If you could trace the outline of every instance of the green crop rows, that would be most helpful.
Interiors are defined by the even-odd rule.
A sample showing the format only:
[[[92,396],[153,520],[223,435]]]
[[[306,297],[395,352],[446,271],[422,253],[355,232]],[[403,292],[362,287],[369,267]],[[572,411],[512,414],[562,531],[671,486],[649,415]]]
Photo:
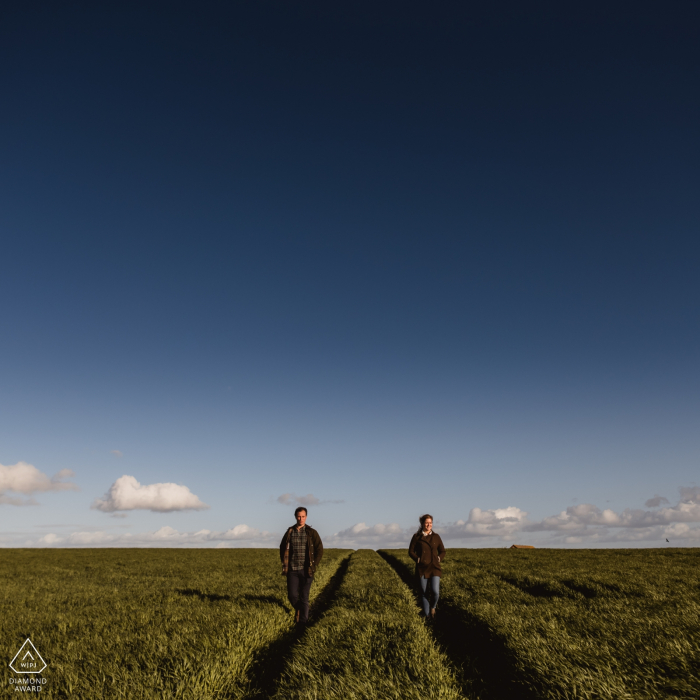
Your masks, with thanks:
[[[6,550],[0,565],[0,648],[5,660],[0,695],[17,697],[8,663],[28,636],[48,663],[41,695],[56,698],[184,698],[252,700],[453,698],[527,700],[700,698],[700,550],[450,550],[445,565],[437,621],[427,627],[416,604],[412,564],[404,551],[327,550],[312,589],[312,616],[306,631],[295,630],[276,550]]]
[[[1,651],[6,660],[2,691],[8,691],[11,672],[7,665],[28,635],[47,663],[45,696],[65,698],[244,698],[255,692],[255,672],[270,645],[293,628],[286,598],[286,589],[276,549],[205,550],[162,549],[154,550],[5,550],[0,576],[2,582]],[[311,595],[316,594],[327,583],[348,551],[327,549]]]
[[[628,699],[682,698],[692,700],[700,699],[700,550],[627,550],[450,550],[443,581],[439,620],[435,631],[474,685],[495,696],[546,699]],[[402,549],[384,553],[406,579],[412,571],[411,562]]]
[[[351,556],[347,572],[330,608],[308,632],[303,644],[298,644],[288,660],[274,700],[412,699],[456,700],[462,697],[447,658],[433,645],[430,634],[420,619],[411,591],[402,583],[399,577],[373,550],[359,550]]]

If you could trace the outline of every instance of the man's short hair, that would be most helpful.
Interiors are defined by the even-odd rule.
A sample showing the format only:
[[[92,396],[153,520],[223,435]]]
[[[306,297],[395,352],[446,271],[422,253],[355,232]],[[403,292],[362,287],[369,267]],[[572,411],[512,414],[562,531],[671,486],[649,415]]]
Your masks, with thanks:
[[[295,517],[299,512],[304,511],[308,516],[308,512],[306,508],[302,506],[298,506],[300,507],[297,507],[294,513]]]

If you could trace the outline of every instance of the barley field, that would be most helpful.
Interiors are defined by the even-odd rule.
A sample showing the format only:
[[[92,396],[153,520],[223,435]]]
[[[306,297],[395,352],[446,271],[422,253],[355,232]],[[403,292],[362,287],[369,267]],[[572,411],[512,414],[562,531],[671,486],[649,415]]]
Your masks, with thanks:
[[[404,550],[327,550],[312,589],[312,613],[307,629],[295,630],[276,549],[190,550],[176,549],[4,550],[0,568],[0,649],[5,660],[0,689],[3,697],[16,697],[19,691],[55,698],[333,699],[368,700],[415,698],[454,700],[607,699],[700,698],[700,550],[448,550],[436,622],[427,625],[417,604],[412,565]],[[32,684],[7,666],[28,637],[48,665]]]

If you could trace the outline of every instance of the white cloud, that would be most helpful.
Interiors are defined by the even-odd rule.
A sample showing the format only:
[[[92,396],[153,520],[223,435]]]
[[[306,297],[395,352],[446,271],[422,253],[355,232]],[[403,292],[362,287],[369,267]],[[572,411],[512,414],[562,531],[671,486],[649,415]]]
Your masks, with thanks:
[[[53,476],[49,477],[32,465],[21,461],[15,464],[7,466],[0,464],[0,504],[19,505],[39,505],[34,498],[24,499],[6,495],[7,491],[24,494],[33,494],[38,492],[78,490],[77,484],[64,481],[76,475],[69,469],[63,469]]]
[[[467,521],[460,520],[435,529],[443,539],[455,540],[472,538],[495,537],[508,537],[522,529],[527,517],[527,512],[513,506],[491,510],[483,510],[477,507],[471,510]]]
[[[570,507],[556,515],[550,516],[537,523],[529,523],[524,526],[524,530],[528,531],[567,530],[577,530],[586,525],[611,525],[619,518],[610,508],[603,511],[593,504],[578,504]]]
[[[255,529],[251,528],[244,524],[240,524],[220,534],[220,539],[225,540],[254,539],[259,536],[259,532]]]
[[[336,534],[338,537],[349,536],[363,539],[383,536],[387,535],[402,534],[403,530],[398,524],[394,523],[386,525],[384,524],[377,524],[373,526],[368,526],[364,523],[359,523]]]
[[[358,523],[350,527],[336,533],[327,539],[327,546],[350,547],[382,547],[407,546],[410,539],[411,533],[401,528],[397,523],[385,524],[376,524],[370,527],[364,523]]]
[[[645,502],[645,506],[649,508],[654,508],[659,506],[663,504],[668,504],[671,502],[666,498],[657,494],[653,497],[649,499]]]
[[[526,525],[524,529],[528,531],[561,531],[585,529],[591,526],[598,526],[612,528],[642,528],[668,524],[676,522],[700,522],[700,503],[692,500],[681,500],[674,506],[654,510],[626,509],[619,514],[610,509],[603,510],[592,504],[582,504],[569,507],[557,515],[548,517],[539,522]],[[698,498],[692,494],[687,498]]]
[[[75,476],[75,471],[66,468],[59,471],[52,479],[52,483],[59,483],[62,479],[71,478]],[[76,489],[78,488],[73,484],[63,484],[63,488]]]
[[[671,544],[694,543],[700,541],[700,527],[692,527],[692,523],[700,523],[700,487],[680,488],[680,499],[676,505],[649,510],[639,509],[627,509],[619,513],[611,509],[602,509],[593,504],[579,504],[568,507],[560,513],[536,522],[528,521],[527,512],[515,506],[487,510],[476,507],[471,509],[468,519],[446,524],[436,523],[435,530],[446,541],[478,539],[483,542],[513,539],[521,533],[540,533],[536,543],[555,545],[601,545],[647,543],[665,544],[667,538]],[[368,526],[363,522],[334,534],[330,540],[333,546],[374,547],[406,546],[412,534],[412,529],[402,530],[398,524]]]
[[[629,529],[625,528],[611,529],[599,527],[586,529],[577,534],[568,535],[562,539],[566,544],[595,544],[599,545],[630,544],[652,544],[656,546],[674,546],[691,545],[696,546],[700,541],[700,527],[692,527],[685,523],[675,523],[667,525]]]
[[[119,458],[123,457],[123,453],[120,450],[114,449],[109,452]]]
[[[26,540],[21,544],[32,547],[204,547],[265,546],[277,542],[277,537],[242,524],[221,532],[215,532],[205,529],[194,532],[180,532],[169,526],[165,526],[153,532],[139,533],[114,533],[106,531],[80,531],[65,535],[49,533],[35,540]],[[3,546],[17,546],[17,543],[7,542]]]
[[[0,493],[0,504],[20,506],[35,506],[40,504],[36,499],[32,498],[22,499],[24,498],[8,496]]]
[[[292,493],[285,493],[277,498],[278,502],[284,505],[290,505],[311,506],[319,504],[320,500],[312,494],[310,493],[305,496],[297,496]]]
[[[277,502],[290,506],[301,506],[308,507],[317,505],[321,505],[329,503],[344,503],[344,500],[321,500],[312,494],[310,493],[304,496],[298,496],[292,493],[284,493],[277,498]]]
[[[41,544],[51,545],[56,544],[63,541],[63,538],[53,533],[50,533],[38,539]]]
[[[659,546],[699,545],[700,539],[700,487],[685,487],[680,489],[680,498],[674,506],[659,507],[663,501],[649,509],[626,509],[620,512],[600,508],[593,504],[577,504],[537,522],[529,522],[526,511],[514,506],[492,509],[472,508],[467,519],[445,524],[435,523],[435,529],[445,541],[475,540],[493,546],[499,540],[519,541],[515,537],[522,533],[533,533],[535,546],[641,546],[652,544]],[[203,530],[182,533],[167,525],[153,532],[139,534],[85,531],[62,535],[51,532],[35,540],[13,541],[14,537],[0,539],[0,546],[87,547],[210,547],[275,546],[281,535],[262,532],[245,524],[240,524],[226,530],[218,531]],[[206,507],[187,487],[170,484],[140,485],[134,477],[124,476],[118,479],[97,507],[108,512],[141,508],[166,511],[190,507]],[[397,523],[367,525],[362,521],[331,535],[321,533],[326,547],[407,547],[415,528],[403,528]],[[53,480],[65,478],[71,474],[59,473]]]
[[[209,506],[202,502],[187,486],[170,483],[159,483],[148,485],[141,485],[134,476],[124,475],[115,481],[102,499],[96,499],[91,508],[105,512],[109,512],[140,509],[161,512],[167,512],[183,510],[207,510]]]
[[[76,546],[99,546],[116,537],[100,531],[94,532],[76,532],[72,533],[66,537],[62,544]]]
[[[680,493],[680,498],[681,502],[686,503],[691,503],[700,504],[700,487],[697,486],[693,487],[682,487],[679,489]]]
[[[664,528],[662,532],[663,535],[670,540],[686,540],[684,539],[700,541],[700,528],[696,527],[692,528],[685,523],[675,523]]]
[[[668,503],[668,499],[658,496],[648,500],[646,505],[655,510],[633,509],[626,509],[620,513],[607,509],[602,510],[593,504],[581,504],[569,507],[559,513],[535,523],[526,523],[522,531],[554,533],[554,537],[563,536],[566,543],[590,543],[651,542],[665,543],[665,539],[674,540],[678,543],[700,540],[700,527],[690,527],[687,523],[700,523],[700,487],[681,487],[679,502],[674,506],[659,508],[662,502]]]

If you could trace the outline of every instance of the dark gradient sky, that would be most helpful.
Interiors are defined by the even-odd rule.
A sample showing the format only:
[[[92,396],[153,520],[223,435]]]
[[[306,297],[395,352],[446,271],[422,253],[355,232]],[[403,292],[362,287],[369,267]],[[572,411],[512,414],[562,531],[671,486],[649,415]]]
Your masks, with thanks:
[[[213,507],[204,513],[131,513],[133,525],[227,528],[241,522],[272,531],[285,525],[288,513],[273,500],[284,491],[346,502],[321,508],[315,520],[336,531],[360,521],[409,523],[428,508],[444,523],[466,518],[470,509],[516,506],[542,518],[578,500],[634,508],[657,492],[673,497],[698,477],[700,406],[700,274],[700,49],[697,2],[651,3],[423,3],[331,2],[108,3],[5,2],[0,13],[0,294],[2,337],[0,372],[0,463],[29,462],[45,473],[73,468],[80,494],[46,494],[39,509],[2,506],[16,530],[28,531],[51,518],[92,528],[106,521],[88,505],[125,472],[145,483],[182,482]]]

